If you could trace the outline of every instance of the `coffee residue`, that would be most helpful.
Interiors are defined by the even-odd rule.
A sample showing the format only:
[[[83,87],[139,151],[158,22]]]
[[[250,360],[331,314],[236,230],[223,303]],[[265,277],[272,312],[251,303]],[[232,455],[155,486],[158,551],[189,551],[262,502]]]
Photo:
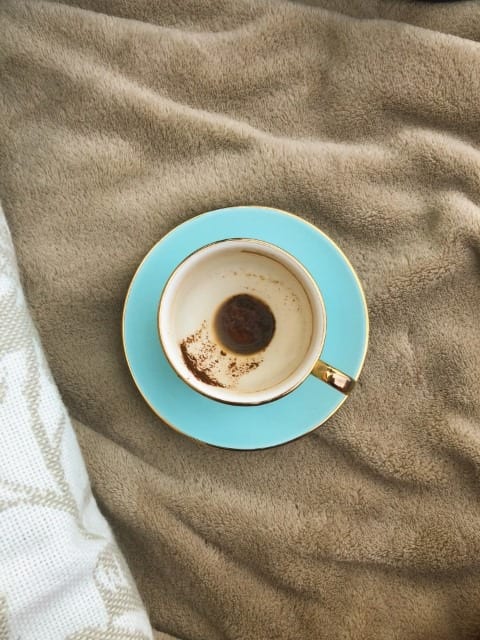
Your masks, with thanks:
[[[196,331],[183,339],[179,346],[186,366],[197,379],[211,386],[226,388],[234,388],[241,377],[257,368],[264,359],[257,354],[250,357],[236,355],[232,353],[228,353],[219,345],[211,339],[206,321],[204,321]]]
[[[268,305],[258,298],[252,295],[244,293],[233,296],[224,302],[217,311],[215,319],[215,329],[222,344],[232,352],[244,355],[250,355],[265,349],[271,341],[275,331],[275,318]]]
[[[229,365],[229,369],[233,376],[244,375],[242,374],[255,370],[259,366],[260,362],[256,361],[247,362],[243,362],[239,365],[236,361],[231,361]]]
[[[204,370],[200,369],[198,363],[197,358],[194,356],[189,354],[187,348],[187,340],[183,341],[180,345],[180,347],[184,361],[189,370],[201,381],[212,386],[221,387],[226,387],[224,385],[209,375],[208,369]]]

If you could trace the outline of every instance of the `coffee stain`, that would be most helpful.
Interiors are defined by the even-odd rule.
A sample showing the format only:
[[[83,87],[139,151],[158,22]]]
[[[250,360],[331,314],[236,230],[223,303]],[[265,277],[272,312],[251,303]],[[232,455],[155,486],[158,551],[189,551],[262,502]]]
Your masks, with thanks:
[[[283,285],[281,281],[277,279],[273,279],[272,277],[262,274],[255,273],[251,272],[246,272],[244,275],[249,278],[254,278],[263,282],[269,282],[273,284],[279,285]],[[236,275],[236,271],[234,274]]]
[[[187,344],[184,340],[180,345],[181,350],[184,362],[190,371],[194,374],[196,378],[203,382],[212,386],[221,387],[226,387],[224,385],[214,378],[209,375],[208,370],[203,370],[199,368],[198,361],[196,357],[189,354],[187,348]]]
[[[241,377],[258,368],[264,358],[258,355],[249,357],[229,353],[210,338],[207,324],[204,320],[199,329],[182,340],[180,347],[183,359],[190,372],[200,381],[211,386],[223,388],[235,388]]]
[[[217,336],[224,347],[237,354],[251,355],[265,349],[271,341],[275,331],[276,323],[275,318],[269,306],[259,298],[249,294],[243,293],[231,297],[222,304],[216,312],[214,324]]]

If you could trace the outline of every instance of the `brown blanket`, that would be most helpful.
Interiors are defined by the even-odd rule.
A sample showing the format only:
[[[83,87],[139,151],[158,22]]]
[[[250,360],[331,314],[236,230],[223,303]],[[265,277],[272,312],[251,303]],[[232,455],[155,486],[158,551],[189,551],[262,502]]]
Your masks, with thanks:
[[[480,638],[480,4],[475,2],[441,5],[364,0],[316,0],[315,5],[259,0],[82,0],[66,2],[0,1],[0,194],[14,237],[29,302],[57,382],[75,422],[98,502],[115,529],[156,629],[181,640],[460,640]],[[169,429],[152,414],[134,387],[124,360],[120,331],[122,304],[132,273],[147,250],[170,229],[193,215],[222,206],[252,203],[287,209],[320,226],[348,253],[364,284],[370,311],[372,341],[360,385],[342,409],[323,428],[292,444],[264,452],[236,453],[201,446]]]

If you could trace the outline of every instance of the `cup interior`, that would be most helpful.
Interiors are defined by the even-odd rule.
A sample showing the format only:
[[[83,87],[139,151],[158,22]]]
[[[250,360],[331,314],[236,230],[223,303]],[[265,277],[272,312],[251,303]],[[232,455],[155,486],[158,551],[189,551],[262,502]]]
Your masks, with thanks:
[[[316,283],[305,268],[291,255],[276,246],[255,239],[235,239],[218,242],[204,247],[188,257],[176,269],[165,286],[160,302],[158,319],[160,340],[167,358],[178,375],[190,386],[213,399],[234,404],[259,404],[276,399],[291,391],[306,378],[320,355],[324,340],[326,319],[322,297]]]

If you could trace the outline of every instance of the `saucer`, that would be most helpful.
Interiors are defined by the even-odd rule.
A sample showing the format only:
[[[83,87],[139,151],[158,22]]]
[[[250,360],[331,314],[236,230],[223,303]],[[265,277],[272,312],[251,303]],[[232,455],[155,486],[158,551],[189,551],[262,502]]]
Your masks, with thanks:
[[[298,438],[321,425],[341,406],[348,396],[311,375],[291,393],[273,402],[256,406],[229,405],[208,398],[195,391],[180,379],[167,361],[159,341],[157,325],[158,304],[165,284],[177,265],[189,255],[207,244],[231,238],[254,238],[276,245],[296,257],[313,276],[323,296],[327,318],[325,339],[321,359],[356,380],[362,368],[368,343],[368,315],[364,294],[356,273],[343,252],[323,232],[295,215],[272,208],[252,206],[238,206],[208,212],[179,225],[158,242],[143,259],[132,280],[125,301],[122,326],[124,351],[131,374],[142,396],[154,412],[168,425],[187,436],[211,445],[230,449],[249,450],[273,447]]]

